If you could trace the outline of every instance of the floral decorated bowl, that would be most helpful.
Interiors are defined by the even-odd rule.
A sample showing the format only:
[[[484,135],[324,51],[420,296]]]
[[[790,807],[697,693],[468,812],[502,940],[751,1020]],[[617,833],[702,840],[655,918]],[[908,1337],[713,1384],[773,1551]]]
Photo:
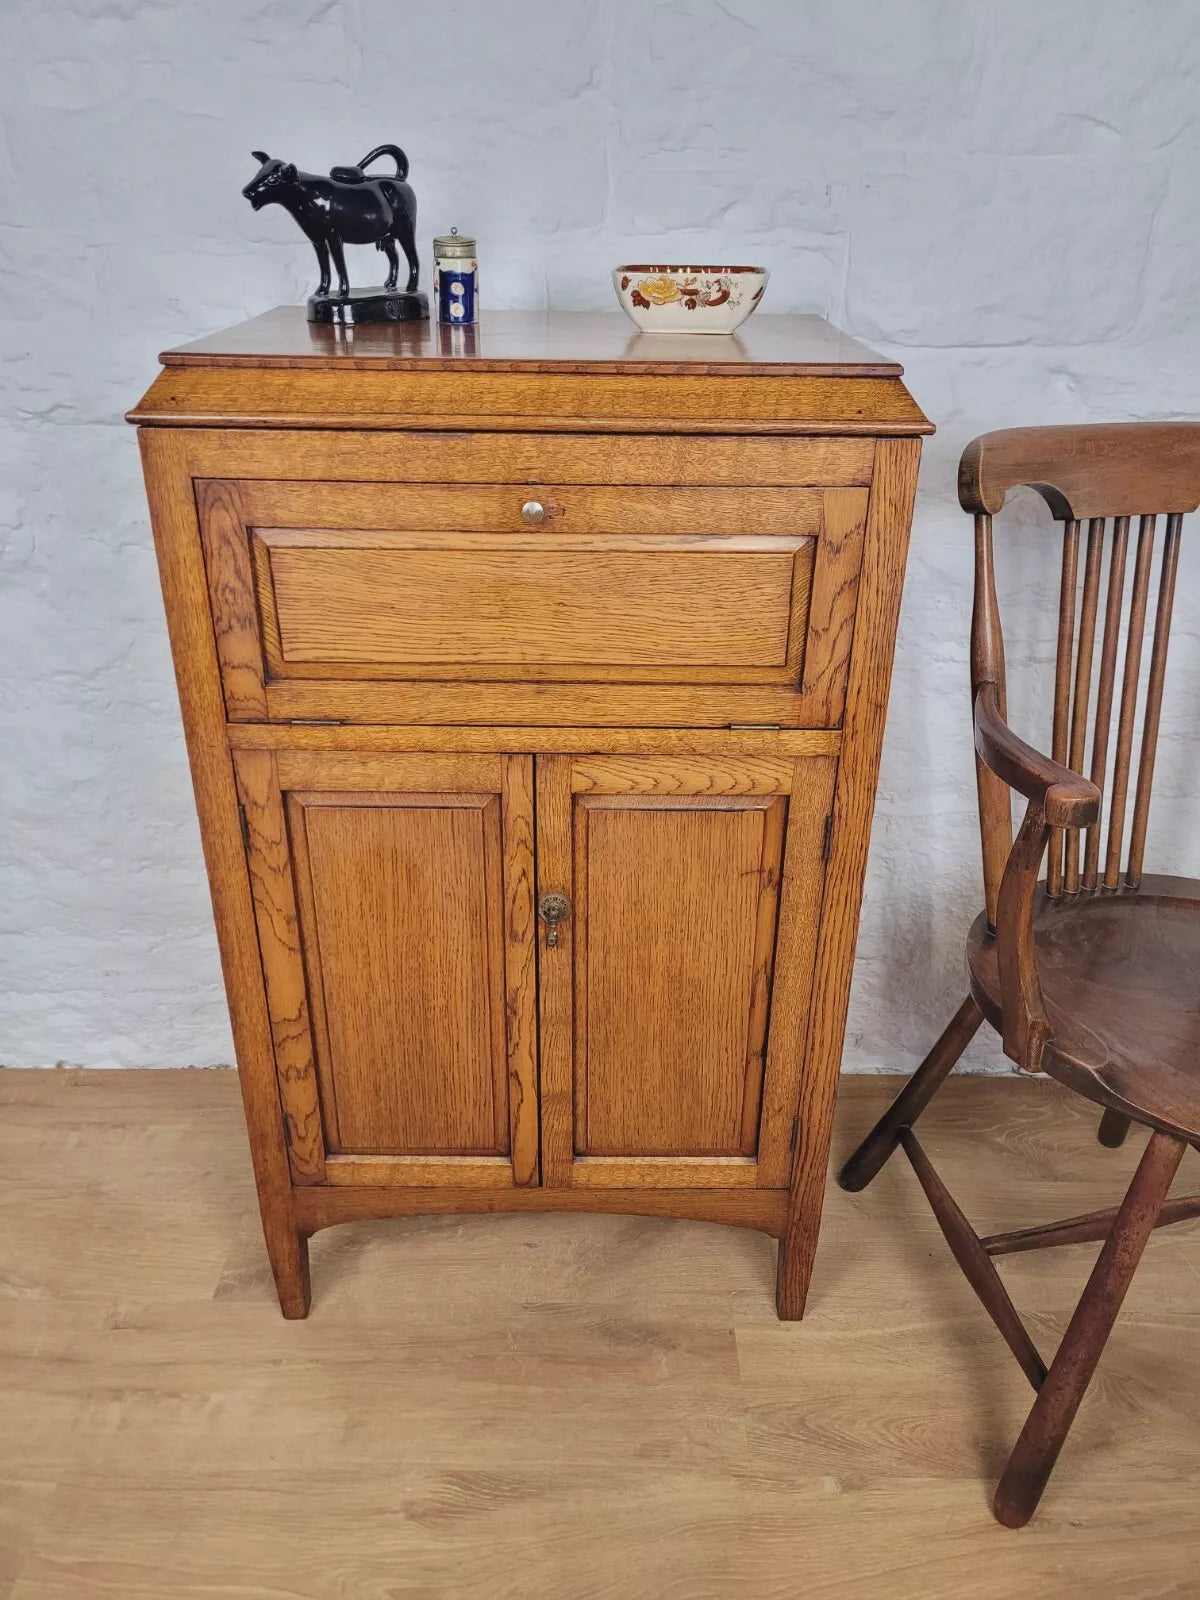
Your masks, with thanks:
[[[658,333],[693,333],[730,334],[757,308],[767,283],[768,272],[766,268],[747,266],[657,266],[625,265],[612,270],[613,284],[622,308],[642,331]]]

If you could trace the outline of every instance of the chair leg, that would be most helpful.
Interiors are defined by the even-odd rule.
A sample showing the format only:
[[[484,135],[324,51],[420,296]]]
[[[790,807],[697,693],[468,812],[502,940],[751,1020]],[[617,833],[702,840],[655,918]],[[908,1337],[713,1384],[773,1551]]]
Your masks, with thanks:
[[[1036,1509],[1091,1378],[1186,1147],[1184,1141],[1157,1130],[1151,1136],[1134,1177],[996,1490],[993,1510],[998,1521],[1009,1527],[1024,1527]]]
[[[1112,1109],[1106,1109],[1102,1116],[1097,1135],[1100,1143],[1109,1148],[1118,1148],[1124,1143],[1131,1126],[1131,1119]]]
[[[864,1189],[874,1178],[896,1147],[899,1129],[913,1125],[957,1062],[983,1020],[983,1013],[969,995],[938,1040],[891,1105],[842,1168],[837,1181],[843,1189],[854,1192]]]

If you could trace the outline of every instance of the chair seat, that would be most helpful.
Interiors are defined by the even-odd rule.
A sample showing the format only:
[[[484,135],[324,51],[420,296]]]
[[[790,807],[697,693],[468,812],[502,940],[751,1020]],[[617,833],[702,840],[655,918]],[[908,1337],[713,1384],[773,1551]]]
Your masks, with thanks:
[[[1138,890],[1091,891],[1051,898],[1039,884],[1033,913],[1038,970],[1051,1031],[1042,1062],[1045,1072],[1095,1101],[1193,1141],[1200,1139],[1200,880],[1157,876],[1144,878]],[[993,1026],[1003,1031],[996,944],[981,914],[969,931],[967,955],[973,996]]]

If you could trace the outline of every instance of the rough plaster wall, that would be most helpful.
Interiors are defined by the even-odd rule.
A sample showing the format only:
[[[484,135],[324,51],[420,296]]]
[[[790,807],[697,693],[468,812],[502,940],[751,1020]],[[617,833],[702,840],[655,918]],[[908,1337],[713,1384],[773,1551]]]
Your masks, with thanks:
[[[0,851],[0,1059],[17,1064],[208,1064],[232,1057],[132,431],[119,418],[152,377],[158,349],[304,295],[313,283],[309,247],[279,210],[254,216],[238,195],[259,145],[316,170],[393,138],[410,152],[423,241],[453,224],[478,233],[490,306],[609,307],[608,267],[623,259],[743,258],[772,266],[767,310],[818,311],[905,362],[912,389],[941,431],[927,447],[901,631],[846,1058],[851,1070],[912,1065],[961,997],[961,938],[980,901],[964,666],[970,579],[969,529],[952,500],[956,457],[976,431],[1016,423],[1186,415],[1200,412],[1194,277],[1200,230],[1199,43],[1194,0],[621,0],[462,0],[402,6],[379,0],[4,0],[0,10],[0,353],[0,681],[3,751]],[[1199,650],[1193,620],[1200,570],[1186,545],[1150,855],[1163,866],[1196,870]],[[1032,660],[1043,681],[1052,646],[1053,547],[1024,496],[1002,537],[1004,599],[1013,661]],[[972,1047],[976,1067],[1003,1064],[994,1040]],[[1014,720],[1035,703],[1017,688]],[[376,258],[354,253],[360,282]]]

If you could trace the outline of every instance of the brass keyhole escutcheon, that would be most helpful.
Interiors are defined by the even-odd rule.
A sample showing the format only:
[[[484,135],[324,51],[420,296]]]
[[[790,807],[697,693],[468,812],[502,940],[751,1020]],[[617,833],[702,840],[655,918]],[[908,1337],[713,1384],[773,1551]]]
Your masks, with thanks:
[[[548,892],[539,899],[538,914],[547,925],[546,943],[548,947],[556,947],[558,943],[558,924],[570,917],[570,902],[566,896],[557,892]]]

